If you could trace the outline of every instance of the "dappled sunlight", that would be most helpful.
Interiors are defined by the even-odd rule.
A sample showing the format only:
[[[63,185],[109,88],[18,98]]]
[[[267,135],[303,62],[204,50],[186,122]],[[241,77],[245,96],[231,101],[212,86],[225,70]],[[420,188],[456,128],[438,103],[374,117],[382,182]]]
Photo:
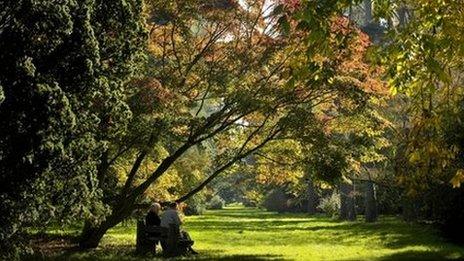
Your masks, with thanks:
[[[154,260],[170,258],[182,260],[464,260],[464,1],[404,0],[111,0],[68,1],[43,0],[39,1],[2,1],[0,15],[0,60],[3,66],[0,75],[0,260]]]
[[[226,208],[222,210],[207,211],[204,215],[187,217],[185,227],[195,241],[194,247],[201,254],[193,258],[197,260],[427,260],[460,259],[464,258],[464,248],[448,243],[439,237],[436,230],[428,226],[404,222],[393,216],[380,217],[379,221],[375,223],[365,223],[360,219],[354,222],[343,222],[320,215],[309,217],[305,214],[291,213],[282,214],[249,208]],[[132,221],[118,226],[108,231],[97,249],[87,252],[80,252],[75,249],[64,250],[52,257],[56,260],[151,260],[161,258],[160,254],[153,257],[142,257],[135,255],[135,222]],[[193,259],[184,257],[179,259]]]
[[[424,256],[456,259],[464,257],[464,249],[444,242],[437,236],[437,232],[430,227],[402,222],[394,217],[382,217],[378,223],[350,222],[341,222],[325,217],[305,218],[305,214],[279,214],[253,209],[229,209],[220,211],[210,211],[207,215],[190,218],[186,225],[196,240],[198,250],[207,252],[211,249],[221,249],[226,254],[251,253],[257,254],[272,253],[279,254],[288,259],[319,260],[370,260],[374,259],[387,260],[396,258],[408,260],[417,256],[417,260],[422,260]]]

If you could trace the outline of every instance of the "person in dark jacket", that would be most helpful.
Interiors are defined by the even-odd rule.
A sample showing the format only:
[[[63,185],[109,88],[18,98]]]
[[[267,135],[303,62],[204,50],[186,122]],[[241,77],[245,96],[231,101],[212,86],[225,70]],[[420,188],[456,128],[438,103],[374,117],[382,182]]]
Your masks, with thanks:
[[[160,220],[159,214],[161,210],[161,205],[158,203],[154,203],[150,208],[150,209],[145,218],[145,223],[147,227],[159,227],[161,223],[161,218]],[[151,237],[159,237],[160,235],[161,234],[154,232],[149,233],[150,238]],[[156,246],[158,243],[158,241],[154,241],[153,249],[156,253]]]
[[[160,226],[161,222],[159,215],[161,209],[161,205],[158,203],[154,203],[151,207],[145,218],[146,224],[148,226]]]

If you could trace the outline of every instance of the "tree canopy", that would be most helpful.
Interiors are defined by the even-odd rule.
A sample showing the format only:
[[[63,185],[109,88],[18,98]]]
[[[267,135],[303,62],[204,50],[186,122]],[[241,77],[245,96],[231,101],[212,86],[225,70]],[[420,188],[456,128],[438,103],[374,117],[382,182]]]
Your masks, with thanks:
[[[462,201],[464,176],[462,124],[463,116],[462,69],[464,52],[463,7],[459,1],[282,0],[278,1],[250,0],[143,0],[36,1],[23,0],[16,3],[4,2],[0,14],[0,123],[0,176],[2,183],[0,194],[0,246],[11,258],[17,254],[28,228],[75,222],[84,225],[79,240],[81,248],[96,248],[108,229],[133,216],[150,201],[176,201],[195,206],[198,202],[220,196],[254,205],[288,196],[291,204],[306,201],[313,213],[316,209],[316,194],[340,195],[340,218],[355,219],[357,186],[363,184],[366,221],[376,221],[376,188],[381,186],[390,202],[401,199],[404,211],[410,209],[449,228],[458,223],[464,212],[453,209],[452,205]],[[438,207],[439,200],[447,203]]]

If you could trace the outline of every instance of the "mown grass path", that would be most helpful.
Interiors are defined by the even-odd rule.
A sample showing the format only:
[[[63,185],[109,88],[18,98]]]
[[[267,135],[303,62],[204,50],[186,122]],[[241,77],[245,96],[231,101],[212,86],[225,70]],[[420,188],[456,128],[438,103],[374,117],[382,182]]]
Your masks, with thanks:
[[[312,217],[302,214],[277,214],[256,209],[236,208],[227,208],[223,210],[208,211],[205,215],[187,218],[185,228],[189,231],[196,242],[195,247],[201,254],[194,259],[205,260],[431,260],[464,259],[464,248],[447,242],[438,236],[437,232],[430,227],[414,224],[409,224],[392,217],[382,217],[378,223],[368,224],[361,222],[340,222],[322,216]],[[135,240],[135,228],[132,224],[128,226],[119,226],[111,230],[104,239],[100,248],[91,252],[83,253],[75,252],[56,255],[54,259],[79,260],[152,260],[158,257],[151,257],[141,258],[133,255]]]

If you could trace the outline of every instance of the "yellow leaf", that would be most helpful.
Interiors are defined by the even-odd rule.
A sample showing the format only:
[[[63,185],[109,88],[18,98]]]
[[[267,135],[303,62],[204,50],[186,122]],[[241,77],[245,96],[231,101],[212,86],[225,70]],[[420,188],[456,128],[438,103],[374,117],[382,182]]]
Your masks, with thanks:
[[[409,157],[409,161],[412,163],[415,163],[419,161],[420,159],[420,153],[418,151],[414,151],[416,152],[411,153]]]
[[[450,182],[453,186],[453,188],[459,188],[462,182],[464,182],[464,171],[463,169],[459,169],[456,173],[454,177],[452,178]]]

